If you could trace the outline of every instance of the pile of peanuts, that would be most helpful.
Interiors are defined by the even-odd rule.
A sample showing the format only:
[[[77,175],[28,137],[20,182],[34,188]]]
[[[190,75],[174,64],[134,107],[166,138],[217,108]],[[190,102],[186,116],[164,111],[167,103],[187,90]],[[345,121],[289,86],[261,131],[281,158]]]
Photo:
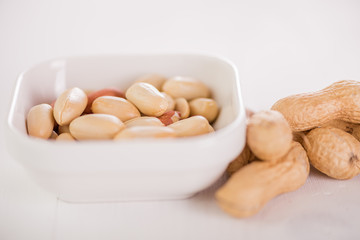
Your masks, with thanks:
[[[27,129],[29,135],[37,138],[63,140],[92,140],[99,139],[104,140],[108,139],[151,138],[184,137],[206,134],[215,131],[211,125],[217,118],[219,111],[217,103],[210,97],[211,93],[209,88],[202,82],[191,77],[177,76],[168,79],[158,74],[149,74],[138,79],[124,92],[111,88],[106,88],[86,94],[82,89],[76,87],[66,90],[51,104],[44,103],[34,106],[29,110],[26,121]]]
[[[270,200],[280,194],[298,189],[306,182],[310,169],[310,164],[319,171],[334,179],[350,179],[360,174],[360,81],[344,80],[336,82],[320,91],[293,95],[279,100],[268,110],[248,114],[246,145],[241,154],[228,165],[227,172],[230,176],[229,180],[216,192],[216,198],[219,205],[224,211],[235,217],[247,217],[255,214]]]

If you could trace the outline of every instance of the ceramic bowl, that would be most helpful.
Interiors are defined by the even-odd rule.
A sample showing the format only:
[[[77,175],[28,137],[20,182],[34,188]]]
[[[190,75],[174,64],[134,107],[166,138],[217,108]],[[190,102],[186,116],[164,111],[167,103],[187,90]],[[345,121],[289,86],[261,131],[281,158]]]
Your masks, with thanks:
[[[237,71],[233,64],[221,57],[195,54],[156,54],[154,55],[104,55],[58,58],[38,64],[20,75],[15,88],[7,123],[7,143],[9,152],[27,171],[37,183],[63,200],[73,202],[98,202],[111,201],[177,199],[189,197],[213,184],[223,173],[227,166],[241,151],[245,143],[245,113]],[[216,132],[200,136],[171,139],[138,139],[118,142],[112,141],[94,141],[62,142],[32,138],[27,135],[25,121],[28,110],[36,104],[51,102],[67,88],[76,87],[93,90],[114,86],[124,90],[138,77],[148,73],[158,73],[169,77],[177,75],[196,77],[210,87],[213,97],[222,109],[214,126]]]

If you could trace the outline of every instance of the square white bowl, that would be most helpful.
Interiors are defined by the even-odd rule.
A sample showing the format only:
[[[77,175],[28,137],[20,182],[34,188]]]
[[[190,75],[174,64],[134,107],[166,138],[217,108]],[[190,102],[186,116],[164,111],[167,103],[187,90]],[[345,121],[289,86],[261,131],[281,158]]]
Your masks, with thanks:
[[[26,71],[19,76],[13,97],[7,123],[7,140],[8,150],[15,159],[21,163],[37,183],[63,200],[73,202],[94,202],[132,200],[153,200],[186,198],[208,187],[220,177],[229,163],[241,152],[245,143],[245,114],[237,71],[235,66],[225,59],[213,56],[194,54],[159,54],[155,55],[106,55],[60,58],[41,63]],[[169,77],[177,75],[190,76],[197,78],[209,86],[212,91],[212,96],[222,108],[214,127],[216,131],[202,136],[172,139],[137,139],[126,142],[100,141],[66,142],[58,142],[32,138],[27,135],[25,121],[28,110],[36,104],[52,102],[64,90],[71,87],[94,90],[113,86],[125,90],[137,77],[149,73],[158,73]]]

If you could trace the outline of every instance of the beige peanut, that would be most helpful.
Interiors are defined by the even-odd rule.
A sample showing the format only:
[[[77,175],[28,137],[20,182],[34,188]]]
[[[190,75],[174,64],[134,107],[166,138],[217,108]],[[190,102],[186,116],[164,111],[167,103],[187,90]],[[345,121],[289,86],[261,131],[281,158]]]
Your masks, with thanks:
[[[122,121],[124,122],[131,119],[138,117],[140,117],[140,113],[136,107],[130,102],[123,98],[116,97],[110,96],[103,96],[96,99],[95,99],[92,105],[91,109],[93,113],[101,113],[113,115],[117,117]]]
[[[74,137],[69,133],[61,133],[56,139],[56,141],[75,141]]]
[[[168,103],[168,106],[165,112],[171,111],[175,109],[175,101],[171,96],[164,92],[161,92],[164,96],[166,99]]]
[[[291,129],[289,125],[281,113],[276,111],[271,110],[267,110],[258,112],[252,115],[248,121],[247,130],[247,142],[249,147],[254,154],[256,156],[262,160],[273,161],[282,157],[287,153],[291,146],[293,136]]]
[[[229,180],[215,194],[217,202],[222,209],[229,214],[236,217],[248,217],[255,214],[270,200],[276,196],[283,193],[293,191],[297,189],[305,183],[309,173],[309,162],[304,148],[298,142],[293,142],[289,151],[286,155],[274,162],[255,161],[245,166],[233,174]]]
[[[175,101],[175,111],[179,112],[180,114],[180,118],[183,119],[188,118],[190,115],[190,108],[189,104],[185,98],[176,98]]]
[[[116,117],[112,115],[104,114],[88,114],[77,118],[71,122],[69,127],[71,135],[76,139],[81,140],[104,139],[112,139],[120,131],[126,127],[121,120]]]
[[[148,74],[143,76],[142,76],[137,79],[136,82],[143,82],[148,83],[152,85],[160,91],[162,88],[162,86],[167,79],[167,78],[159,74]]]
[[[162,90],[171,96],[175,98],[184,98],[187,100],[191,100],[197,98],[202,98],[200,97],[208,98],[210,95],[210,91],[208,87],[203,83],[195,78],[179,76],[177,76],[167,80],[163,85]]]
[[[304,146],[307,152],[310,162],[315,168],[329,176],[336,179],[349,179],[359,174],[360,172],[360,142],[357,140],[350,134],[340,129],[332,127],[322,127],[311,130],[304,139]]]
[[[154,117],[149,117],[143,116],[145,117],[132,118],[134,119],[129,120],[124,123],[127,129],[128,128],[136,126],[164,126],[164,125],[158,118]]]
[[[53,108],[48,104],[38,104],[40,105],[33,106],[28,112],[26,121],[28,134],[31,136],[39,138],[48,139],[51,135],[53,131],[54,125]]]
[[[139,82],[130,86],[126,92],[126,98],[131,102],[144,114],[150,116],[157,116],[155,117],[161,116],[165,112],[168,107],[168,102],[164,95],[159,92],[155,87],[147,83]]]
[[[338,119],[349,122],[356,123],[360,123],[360,82],[351,80],[344,80],[336,82],[325,88],[319,91],[310,93],[300,94],[293,95],[279,100],[272,107],[272,109],[281,112],[289,123],[293,131],[305,131],[321,125],[334,119]]]
[[[255,160],[255,156],[251,151],[247,144],[246,144],[242,152],[231,162],[230,163],[227,168],[226,171],[229,175],[231,175],[240,169],[244,166],[251,162]]]
[[[194,99],[189,102],[190,109],[190,113],[193,117],[195,115],[199,115],[203,116],[211,123],[215,120],[218,114],[219,110],[217,104],[214,99],[206,98],[198,98]]]
[[[80,116],[84,111],[87,105],[88,98],[84,91],[79,88],[75,87],[65,91],[59,96],[55,102],[53,114],[56,121],[60,126],[64,125],[68,125],[74,119]]]
[[[179,112],[175,111],[170,111],[166,112],[161,116],[157,118],[166,126],[170,125],[171,124],[180,120],[180,116]]]
[[[173,137],[177,136],[174,130],[170,128],[158,126],[133,126],[135,127],[127,128],[118,133],[114,138],[116,140],[122,139],[137,138],[166,138]]]
[[[207,119],[201,116],[194,116],[189,118],[181,120],[172,124],[168,125],[168,127],[173,129],[176,133],[177,137],[183,137],[200,135],[208,133],[212,131],[214,131],[213,130]]]
[[[125,98],[125,94],[121,91],[117,89],[113,88],[105,88],[100,90],[92,92],[91,92],[87,95],[88,97],[88,101],[86,109],[85,108],[84,113],[91,113],[91,108],[93,101],[99,97],[104,96],[111,96]]]

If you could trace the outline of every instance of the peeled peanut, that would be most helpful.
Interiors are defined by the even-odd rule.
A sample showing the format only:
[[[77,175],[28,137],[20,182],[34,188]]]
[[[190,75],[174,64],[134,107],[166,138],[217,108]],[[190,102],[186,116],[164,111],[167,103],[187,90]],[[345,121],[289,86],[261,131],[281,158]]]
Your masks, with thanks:
[[[255,161],[245,166],[233,174],[229,180],[217,191],[215,196],[218,204],[224,211],[233,216],[238,217],[247,217],[255,214],[271,199],[280,194],[296,190],[305,183],[309,173],[309,162],[304,148],[298,142],[293,142],[289,151],[286,155],[274,162]]]
[[[338,119],[349,122],[356,123],[360,123],[360,82],[351,80],[342,80],[334,83],[322,90],[316,92],[293,95],[279,100],[272,107],[272,109],[281,112],[289,123],[293,131],[302,131],[309,130],[315,127],[320,126],[327,122],[334,119]]]
[[[118,118],[112,115],[104,114],[88,114],[77,118],[70,123],[70,132],[72,136],[76,139],[80,140],[103,139],[111,139],[120,131],[125,128],[125,126],[122,121]]]
[[[69,133],[61,133],[56,139],[56,141],[75,141],[74,137]]]
[[[175,106],[175,111],[178,111],[180,114],[180,118],[183,119],[188,118],[190,114],[190,107],[186,99],[184,98],[179,98],[175,99],[175,101],[176,105]]]
[[[177,136],[174,130],[170,128],[158,126],[133,126],[135,127],[127,128],[118,133],[114,138],[115,140],[131,138],[158,138],[173,137]]]
[[[152,85],[147,83],[139,82],[134,84],[130,86],[126,92],[126,98],[131,102],[144,114],[150,116],[161,116],[165,112],[168,107],[168,102],[163,94],[162,94]]]
[[[87,95],[88,97],[88,101],[87,106],[84,112],[85,113],[91,113],[91,107],[94,100],[99,97],[104,96],[111,96],[125,98],[125,94],[119,90],[114,88],[107,88],[92,92]]]
[[[193,117],[195,115],[199,115],[203,116],[211,123],[215,120],[218,114],[219,110],[217,104],[213,99],[207,98],[198,98],[194,99],[189,102],[190,109],[190,113]]]
[[[101,113],[113,115],[117,117],[122,121],[124,122],[131,119],[138,117],[140,117],[140,113],[136,107],[130,102],[123,98],[116,97],[110,96],[103,96],[96,99],[95,99],[92,105],[91,109],[93,113]]]
[[[231,162],[230,163],[227,168],[226,171],[229,175],[231,175],[240,169],[244,166],[251,162],[255,160],[255,156],[251,151],[247,144],[246,144],[242,152]]]
[[[28,113],[26,121],[28,134],[31,136],[46,139],[48,139],[51,135],[53,131],[54,125],[53,109],[52,108],[49,104],[40,104],[31,108]]]
[[[128,128],[136,126],[164,126],[164,125],[158,118],[154,117],[137,117],[139,118],[134,118],[125,122],[124,125],[125,123],[126,128]]]
[[[201,116],[194,116],[189,118],[181,120],[172,124],[168,125],[167,127],[174,129],[176,133],[177,137],[181,137],[194,136],[204,134],[211,132],[211,127],[207,119]]]
[[[58,132],[59,134],[64,133],[70,133],[69,126],[70,125],[62,125],[64,126],[59,126],[58,128]]]
[[[304,139],[304,146],[307,152],[310,162],[315,168],[329,176],[336,179],[349,179],[359,174],[360,172],[360,142],[351,135],[343,131],[343,130],[332,127],[322,127],[311,130]]]
[[[58,136],[58,134],[54,131],[53,130],[49,138],[50,139],[55,140]]]
[[[268,161],[272,161],[278,159],[287,153],[291,146],[293,135],[290,126],[280,112],[275,111],[271,110],[256,112],[248,121],[247,130],[247,142],[249,147],[254,154],[256,156],[262,160]]]
[[[210,96],[210,90],[205,84],[198,80],[193,78],[189,77],[176,76],[167,80],[163,85],[162,87],[162,91],[165,92],[174,98],[185,98],[186,100],[190,100],[203,97],[206,98]]]
[[[136,82],[143,82],[148,83],[152,85],[158,89],[160,91],[164,82],[167,80],[166,77],[163,76],[158,74],[147,74],[149,75],[145,75],[137,79]]]
[[[175,100],[169,95],[164,92],[161,92],[165,97],[168,102],[168,109],[167,107],[166,112],[170,111],[175,109]]]
[[[54,109],[53,113],[56,121],[60,126],[64,125],[68,125],[72,120],[80,116],[83,112],[87,104],[88,98],[84,91],[79,88],[75,87],[67,90],[62,93],[57,99],[54,105]]]
[[[171,124],[180,120],[180,116],[179,112],[175,111],[170,111],[166,112],[161,116],[157,118],[166,126]]]

